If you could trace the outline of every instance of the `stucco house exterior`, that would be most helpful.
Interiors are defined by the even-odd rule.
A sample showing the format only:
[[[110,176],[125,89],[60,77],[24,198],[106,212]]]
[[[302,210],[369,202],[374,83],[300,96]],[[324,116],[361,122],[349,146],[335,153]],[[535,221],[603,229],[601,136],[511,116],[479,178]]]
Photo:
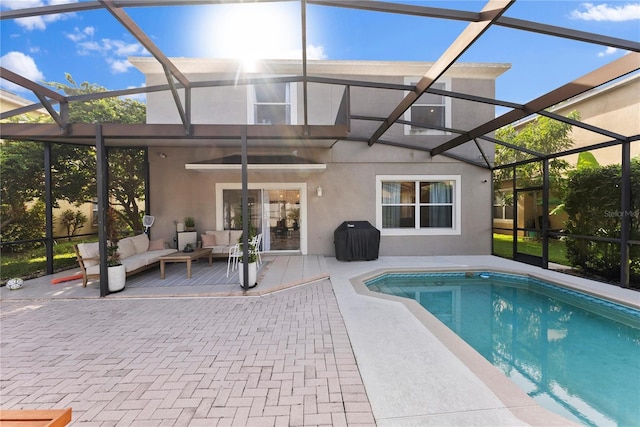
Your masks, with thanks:
[[[248,145],[248,180],[252,224],[262,232],[265,251],[291,251],[307,254],[334,255],[334,230],[344,221],[368,221],[381,231],[380,255],[410,255],[491,254],[491,170],[455,159],[456,154],[478,157],[479,150],[473,143],[458,147],[448,156],[431,157],[427,152],[381,144],[369,145],[357,135],[380,125],[372,118],[386,116],[403,99],[404,91],[291,81],[285,78],[300,74],[301,62],[292,60],[273,60],[256,63],[249,69],[238,61],[176,58],[172,60],[192,82],[229,81],[238,83],[196,89],[191,92],[191,122],[197,124],[302,124],[306,118],[308,124],[330,125],[339,122],[346,102],[349,106],[352,122],[347,139],[309,141],[303,146],[280,141],[251,140]],[[191,140],[188,146],[165,145],[149,146],[149,212],[156,218],[152,234],[174,242],[176,225],[188,216],[195,217],[197,233],[239,227],[238,216],[241,184],[239,143],[231,138],[228,144],[217,139],[215,145]],[[494,106],[429,93],[422,96],[405,114],[403,123],[393,125],[387,132],[394,141],[420,143],[433,147],[451,138],[446,129],[470,129],[495,117]],[[431,65],[423,62],[308,61],[307,74],[318,78],[380,82],[407,86],[415,83]],[[433,88],[494,98],[496,80],[510,65],[469,63],[453,65]],[[180,123],[181,117],[169,91],[147,93],[147,124]],[[161,65],[151,58],[135,57],[129,61],[146,75],[146,86],[167,82]],[[493,161],[492,143],[478,142],[489,161]],[[268,84],[245,84],[243,79],[272,78]],[[304,109],[303,96],[308,98],[308,107]]]

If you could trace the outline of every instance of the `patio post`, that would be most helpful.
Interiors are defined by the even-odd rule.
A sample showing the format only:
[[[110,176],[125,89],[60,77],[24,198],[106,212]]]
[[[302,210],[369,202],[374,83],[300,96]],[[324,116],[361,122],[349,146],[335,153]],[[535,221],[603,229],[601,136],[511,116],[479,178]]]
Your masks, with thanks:
[[[623,288],[629,288],[630,284],[630,245],[631,215],[633,214],[631,211],[631,163],[630,140],[622,141],[621,190],[621,229],[620,242],[621,248],[620,259],[621,263],[620,278],[620,283]]]
[[[243,228],[242,251],[243,284],[241,283],[242,288],[245,290],[249,289],[248,256],[249,222],[248,195],[247,156],[247,125],[241,127],[241,157],[242,167],[241,171],[242,189],[242,230]]]
[[[543,161],[543,183],[542,206],[542,223],[540,225],[542,236],[542,269],[548,269],[549,259],[549,237],[548,233],[549,229],[549,202],[550,188],[549,165],[549,159],[545,158]]]
[[[108,198],[108,189],[107,170],[108,164],[101,124],[96,124],[96,176],[97,188],[98,210],[98,225],[99,245],[100,267],[100,296],[104,297],[108,295],[108,278],[107,255],[107,232],[106,228],[107,222]]]
[[[51,153],[52,147],[50,142],[44,142],[44,173],[45,195],[45,234],[46,270],[47,275],[53,274],[54,270],[53,235],[53,206],[52,185],[51,162]]]

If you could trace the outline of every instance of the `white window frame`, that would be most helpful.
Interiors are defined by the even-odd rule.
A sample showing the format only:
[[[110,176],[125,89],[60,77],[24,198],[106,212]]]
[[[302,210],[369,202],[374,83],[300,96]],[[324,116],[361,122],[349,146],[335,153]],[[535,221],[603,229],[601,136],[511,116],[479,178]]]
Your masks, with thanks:
[[[411,125],[405,123],[404,128],[404,135],[449,135],[452,133],[443,131],[431,129],[412,129]],[[443,96],[444,104],[438,104],[440,105],[444,105],[445,111],[445,122],[444,127],[451,128],[451,102],[452,98]],[[444,90],[451,90],[451,78],[442,77],[434,83],[444,83]],[[410,85],[415,85],[422,77],[405,77],[405,84]],[[411,107],[404,113],[404,120],[411,121]],[[415,102],[412,106],[423,106],[434,105],[432,104],[425,104],[420,102]],[[408,93],[410,92],[405,92],[405,97]]]
[[[461,230],[462,226],[461,219],[462,204],[461,191],[461,175],[376,175],[376,226],[381,232],[381,236],[411,236],[442,235],[461,235]],[[382,182],[391,182],[411,181],[420,182],[431,181],[449,181],[453,182],[453,187],[452,228],[437,228],[433,227],[423,228],[419,228],[419,212],[420,206],[418,194],[419,189],[416,184],[416,200],[415,204],[416,214],[416,224],[414,228],[383,228],[382,211]]]
[[[492,206],[493,210],[492,212],[493,220],[508,221],[513,221],[513,218],[506,218],[506,214],[507,210],[511,210],[511,214],[513,215],[513,205],[496,204],[496,193],[500,194],[500,201],[504,201],[506,194],[511,193],[513,194],[513,190],[501,189],[495,191],[494,196],[493,204]],[[493,216],[496,207],[500,207],[502,211],[502,217],[498,218],[498,217]]]
[[[268,103],[268,105],[289,105],[290,117],[290,125],[297,125],[297,85],[293,82],[285,82],[288,93],[288,100],[283,103]],[[247,124],[261,124],[255,122],[255,107],[257,103],[255,88],[255,85],[249,85],[247,88]]]

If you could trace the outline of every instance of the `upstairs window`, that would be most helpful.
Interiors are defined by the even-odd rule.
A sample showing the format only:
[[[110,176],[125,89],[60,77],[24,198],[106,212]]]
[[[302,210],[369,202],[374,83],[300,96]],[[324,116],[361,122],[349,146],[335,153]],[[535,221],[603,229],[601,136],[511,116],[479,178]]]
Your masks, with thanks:
[[[451,127],[451,123],[450,98],[440,95],[428,93],[424,93],[405,113],[404,119],[413,123],[410,125],[405,125],[405,134],[410,135],[422,135],[426,134],[435,135],[442,135],[446,133],[439,128],[446,128]],[[432,83],[431,88],[442,90],[447,90],[448,82],[439,82]],[[409,79],[405,82],[414,86],[417,83],[418,79]]]
[[[249,112],[248,123],[253,124],[276,125],[286,125],[295,124],[295,115],[292,107],[294,104],[292,101],[295,97],[290,83],[275,83],[251,86],[249,92]]]

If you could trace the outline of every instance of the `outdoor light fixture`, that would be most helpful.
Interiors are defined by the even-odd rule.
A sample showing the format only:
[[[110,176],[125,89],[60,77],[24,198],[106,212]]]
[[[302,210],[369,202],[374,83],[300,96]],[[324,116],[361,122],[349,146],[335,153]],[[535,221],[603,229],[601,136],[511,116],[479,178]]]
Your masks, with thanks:
[[[166,153],[162,152],[160,152],[159,151],[158,156],[163,159],[167,158],[167,157]]]
[[[323,190],[321,186],[318,186],[316,190],[317,197],[322,197],[323,193]]]

